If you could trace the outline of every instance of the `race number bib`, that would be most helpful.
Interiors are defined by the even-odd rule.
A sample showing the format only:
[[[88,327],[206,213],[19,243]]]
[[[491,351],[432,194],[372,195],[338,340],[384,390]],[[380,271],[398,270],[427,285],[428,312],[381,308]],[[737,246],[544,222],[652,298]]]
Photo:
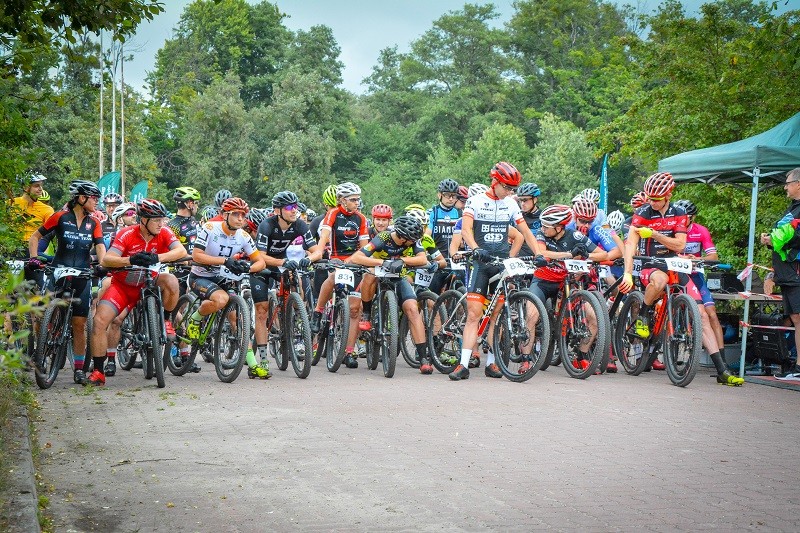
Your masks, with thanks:
[[[640,277],[641,272],[642,268],[642,261],[638,259],[634,259],[633,264],[632,275],[636,277]]]
[[[5,262],[6,263],[12,275],[17,275],[23,271],[26,262],[19,260],[10,260]]]
[[[75,268],[67,267],[59,267],[54,270],[54,279],[57,280],[70,276],[78,276],[82,274],[81,270]]]
[[[681,258],[673,257],[671,258],[665,258],[667,269],[673,271],[681,273],[691,274],[693,267],[691,260]]]
[[[415,274],[415,284],[421,286],[425,287],[429,287],[432,281],[434,274],[430,272],[422,270],[417,270]]]
[[[334,283],[338,285],[345,285],[350,287],[354,287],[354,276],[353,272],[347,269],[336,269],[334,275]]]
[[[605,278],[609,276],[610,276],[610,267],[606,265],[600,265],[598,269],[598,276],[601,278]]]
[[[506,272],[508,276],[522,276],[528,274],[528,268],[527,264],[523,261],[519,259],[515,258],[511,258],[503,260],[503,264],[505,268]]]
[[[570,273],[590,273],[588,261],[569,259],[564,261],[566,270]]]

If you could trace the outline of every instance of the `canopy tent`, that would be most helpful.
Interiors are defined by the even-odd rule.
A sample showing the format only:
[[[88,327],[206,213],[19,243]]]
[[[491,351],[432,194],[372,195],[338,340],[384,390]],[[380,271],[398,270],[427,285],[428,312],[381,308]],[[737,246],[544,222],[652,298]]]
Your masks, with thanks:
[[[787,120],[760,134],[738,141],[713,147],[695,150],[675,155],[659,161],[658,170],[670,172],[677,182],[697,181],[709,184],[722,183],[751,183],[751,198],[747,264],[753,264],[757,199],[759,190],[782,184],[785,172],[800,166],[800,112]],[[746,338],[749,320],[749,300],[745,299],[743,337]],[[740,376],[744,375],[746,348],[746,342],[743,342],[740,363]],[[748,275],[745,287],[748,292],[752,289],[752,275]],[[760,185],[762,179],[767,181]]]

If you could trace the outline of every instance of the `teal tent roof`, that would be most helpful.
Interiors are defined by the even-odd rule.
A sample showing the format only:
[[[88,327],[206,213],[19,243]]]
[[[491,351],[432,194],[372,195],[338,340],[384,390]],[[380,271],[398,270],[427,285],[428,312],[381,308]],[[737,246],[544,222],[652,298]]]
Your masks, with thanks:
[[[789,119],[762,133],[739,141],[707,148],[695,150],[672,156],[659,161],[658,170],[670,172],[677,181],[728,182],[751,182],[753,169],[758,167],[762,176],[772,173],[772,179],[783,179],[782,173],[800,166],[800,112]]]

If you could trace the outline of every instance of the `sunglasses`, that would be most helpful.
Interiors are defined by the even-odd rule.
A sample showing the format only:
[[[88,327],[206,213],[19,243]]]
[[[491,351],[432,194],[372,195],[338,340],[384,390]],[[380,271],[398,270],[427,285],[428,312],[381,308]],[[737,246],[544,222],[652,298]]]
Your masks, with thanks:
[[[133,216],[137,213],[136,212],[135,210],[129,210],[125,212],[124,211],[123,215],[128,217]]]
[[[296,204],[290,204],[285,206],[282,208],[288,211],[294,211],[298,209],[298,205]]]
[[[581,223],[582,224],[590,224],[595,220],[593,219],[577,218],[577,222]]]
[[[658,202],[663,201],[667,198],[665,197],[648,197],[648,200],[651,201]]]
[[[455,199],[459,196],[457,194],[453,193],[442,193],[442,198],[445,199]]]
[[[517,191],[517,187],[512,187],[507,185],[503,183],[500,183],[501,186],[508,191],[513,193]]]

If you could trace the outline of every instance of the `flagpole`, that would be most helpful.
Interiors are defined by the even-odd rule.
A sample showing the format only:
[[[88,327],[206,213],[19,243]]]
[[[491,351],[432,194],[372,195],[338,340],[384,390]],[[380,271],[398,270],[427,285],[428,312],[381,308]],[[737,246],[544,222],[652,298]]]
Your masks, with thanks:
[[[125,87],[124,84],[124,45],[121,45],[120,52],[121,50],[121,76],[120,99],[121,132],[120,159],[121,181],[121,188],[123,199],[125,194],[125,127],[124,104]]]
[[[104,109],[104,104],[103,100],[104,96],[104,71],[103,48],[103,31],[100,30],[99,68],[100,78],[100,107],[99,112],[100,116],[99,143],[99,180],[104,174]]]

